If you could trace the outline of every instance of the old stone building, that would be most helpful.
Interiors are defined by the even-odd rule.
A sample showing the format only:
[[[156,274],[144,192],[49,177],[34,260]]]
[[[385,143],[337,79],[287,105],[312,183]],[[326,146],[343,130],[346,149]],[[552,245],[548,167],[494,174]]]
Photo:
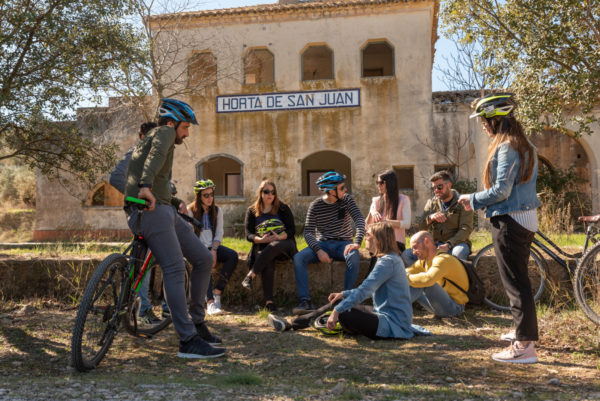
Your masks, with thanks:
[[[181,56],[180,70],[172,74],[187,74],[189,84],[200,77],[207,85],[186,99],[195,110],[201,125],[192,127],[187,143],[176,148],[174,174],[180,197],[189,202],[193,197],[192,185],[199,178],[210,178],[216,182],[217,204],[225,209],[226,225],[232,227],[241,223],[245,209],[254,199],[256,188],[264,177],[272,178],[278,185],[279,196],[292,205],[297,221],[302,222],[308,205],[317,193],[312,182],[325,171],[334,169],[346,174],[351,192],[366,215],[371,196],[376,196],[375,173],[390,167],[397,172],[401,190],[412,198],[413,222],[431,195],[427,178],[437,169],[451,167],[464,180],[478,178],[485,162],[487,139],[476,122],[468,119],[471,93],[431,94],[431,71],[437,34],[438,0],[347,0],[343,1],[302,1],[189,13],[185,14],[185,23],[170,26],[194,48]],[[35,235],[37,239],[68,237],[82,233],[129,235],[120,207],[122,199],[102,176],[94,188],[81,188],[72,194],[38,177],[38,212]],[[594,193],[597,211],[597,190],[600,173],[597,156],[600,132],[596,136],[576,140],[552,134],[537,140],[541,155],[551,164],[574,165],[589,182],[587,190]],[[104,135],[119,143],[123,152],[137,141],[136,128],[142,121],[138,115],[125,113],[111,105],[94,113],[104,113]],[[173,15],[155,16],[151,23],[169,24]],[[200,40],[209,37],[220,40]]]

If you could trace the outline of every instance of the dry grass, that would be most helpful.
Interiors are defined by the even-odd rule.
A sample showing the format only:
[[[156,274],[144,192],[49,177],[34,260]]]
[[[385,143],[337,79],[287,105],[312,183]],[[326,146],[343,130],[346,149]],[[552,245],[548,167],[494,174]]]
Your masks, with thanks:
[[[539,364],[527,366],[510,366],[494,363],[489,357],[490,352],[504,346],[497,338],[510,327],[510,317],[486,309],[470,310],[461,318],[440,320],[418,313],[414,322],[431,330],[435,335],[406,341],[372,341],[364,337],[325,337],[312,329],[296,332],[276,333],[269,328],[264,311],[252,312],[238,308],[226,314],[209,318],[209,325],[223,338],[228,350],[227,357],[208,361],[182,361],[176,357],[178,340],[172,326],[150,340],[139,339],[120,333],[104,361],[90,374],[79,374],[68,368],[70,337],[75,310],[51,302],[33,301],[36,312],[30,316],[18,316],[19,304],[0,303],[0,384],[17,387],[23,378],[36,381],[96,382],[96,387],[115,387],[146,383],[182,384],[199,398],[209,397],[202,389],[210,388],[210,397],[228,399],[300,400],[305,399],[373,400],[418,399],[501,399],[512,398],[569,400],[578,399],[598,399],[600,395],[600,359],[598,330],[577,311],[540,310],[539,318],[541,339],[538,345]],[[553,377],[560,381],[559,386],[547,383]]]

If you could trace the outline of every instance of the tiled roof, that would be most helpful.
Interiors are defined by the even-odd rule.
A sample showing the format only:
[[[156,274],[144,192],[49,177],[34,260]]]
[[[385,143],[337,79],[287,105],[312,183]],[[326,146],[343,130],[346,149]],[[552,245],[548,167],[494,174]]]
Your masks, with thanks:
[[[358,6],[381,5],[391,3],[400,3],[423,2],[428,0],[341,0],[337,1],[310,1],[287,4],[278,3],[257,5],[243,7],[219,9],[212,10],[194,11],[176,14],[179,16],[184,15],[192,17],[219,16],[231,15],[252,14],[267,12],[278,11],[308,10],[313,9],[328,9],[341,8],[349,6]],[[153,15],[151,19],[162,18],[169,18],[172,14]],[[434,2],[439,4],[439,0]]]

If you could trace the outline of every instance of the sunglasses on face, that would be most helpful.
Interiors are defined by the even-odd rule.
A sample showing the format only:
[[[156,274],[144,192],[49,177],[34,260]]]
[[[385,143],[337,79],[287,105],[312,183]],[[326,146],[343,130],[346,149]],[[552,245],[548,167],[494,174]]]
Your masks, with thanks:
[[[202,197],[207,199],[211,197],[214,197],[214,192],[209,192],[211,193],[206,193],[202,194]]]
[[[385,184],[385,181],[381,180],[380,180],[376,181],[377,186],[378,185],[382,185]]]
[[[266,195],[271,195],[269,194],[275,195],[276,193],[276,191],[274,190],[263,189],[262,192],[262,193]]]
[[[338,189],[339,191],[343,191],[347,190],[346,186],[344,185],[340,186]]]
[[[445,184],[443,183],[439,184],[438,184],[431,187],[432,190],[441,190],[443,189]]]

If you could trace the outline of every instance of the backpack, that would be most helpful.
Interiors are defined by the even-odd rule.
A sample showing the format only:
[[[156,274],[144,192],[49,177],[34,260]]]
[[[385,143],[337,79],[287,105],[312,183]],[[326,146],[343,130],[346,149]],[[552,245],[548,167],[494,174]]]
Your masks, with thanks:
[[[467,274],[469,283],[469,288],[467,292],[461,287],[451,280],[447,278],[444,279],[449,282],[462,292],[468,297],[468,304],[473,305],[481,305],[486,297],[486,290],[484,285],[482,281],[478,276],[474,268],[473,267],[472,262],[463,260],[456,258],[461,262],[464,267]]]

